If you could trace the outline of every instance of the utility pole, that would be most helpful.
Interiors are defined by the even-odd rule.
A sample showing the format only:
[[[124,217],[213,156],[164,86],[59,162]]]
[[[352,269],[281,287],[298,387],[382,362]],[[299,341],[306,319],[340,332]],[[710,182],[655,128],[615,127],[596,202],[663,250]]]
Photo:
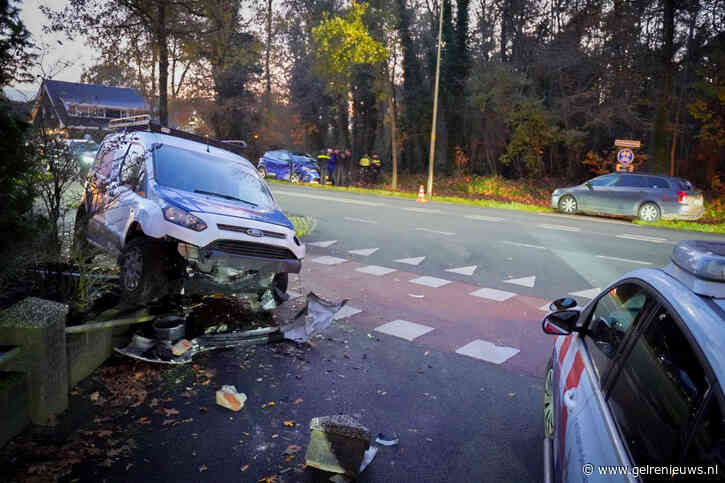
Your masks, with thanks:
[[[444,2],[440,3],[439,23],[436,70],[434,89],[434,97],[432,123],[431,131],[428,174],[427,185],[427,197],[432,200],[433,179],[434,173],[435,150],[436,138],[438,101],[441,53],[442,33]]]

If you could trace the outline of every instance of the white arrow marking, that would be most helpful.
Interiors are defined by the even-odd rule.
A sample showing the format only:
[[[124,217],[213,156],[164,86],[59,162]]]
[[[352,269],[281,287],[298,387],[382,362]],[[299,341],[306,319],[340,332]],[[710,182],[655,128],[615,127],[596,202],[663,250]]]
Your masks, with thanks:
[[[374,253],[379,249],[377,248],[368,248],[370,249],[365,249],[349,250],[348,252],[352,254],[360,255],[364,256],[368,256]]]
[[[325,248],[329,247],[337,242],[337,240],[331,240],[329,241],[323,241],[308,243],[306,243],[307,245]]]
[[[472,276],[475,271],[477,268],[476,264],[472,266],[461,267],[459,268],[448,269],[445,271],[464,275]]]
[[[531,288],[535,286],[536,276],[531,276],[515,279],[507,279],[502,282],[514,284]]]
[[[585,298],[591,299],[595,297],[601,292],[601,288],[591,288],[593,289],[581,290],[583,291],[573,292],[569,293],[569,295]]]
[[[395,262],[407,264],[417,266],[427,257],[424,256],[420,256],[422,257],[409,258],[394,260]]]

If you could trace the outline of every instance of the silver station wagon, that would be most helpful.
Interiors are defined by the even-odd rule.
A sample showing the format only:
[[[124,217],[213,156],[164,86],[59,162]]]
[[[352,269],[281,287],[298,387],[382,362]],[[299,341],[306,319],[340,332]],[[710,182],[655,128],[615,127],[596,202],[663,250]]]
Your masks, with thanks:
[[[690,182],[680,178],[661,175],[625,173],[613,173],[597,177],[577,186],[554,189],[551,207],[567,214],[584,213],[618,215],[638,218],[644,221],[656,221],[660,219],[675,219],[696,220],[703,216],[704,210],[702,193],[694,188]]]

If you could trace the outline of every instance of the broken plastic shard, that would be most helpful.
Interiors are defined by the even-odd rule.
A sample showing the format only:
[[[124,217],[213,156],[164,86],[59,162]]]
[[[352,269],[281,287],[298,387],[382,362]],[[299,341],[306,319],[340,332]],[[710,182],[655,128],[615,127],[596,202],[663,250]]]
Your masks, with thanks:
[[[384,446],[393,446],[399,444],[399,437],[396,432],[389,436],[388,436],[383,433],[378,433],[375,442]]]
[[[224,385],[221,389],[216,392],[216,403],[221,406],[229,409],[233,411],[238,411],[244,407],[247,397],[244,393],[239,393],[234,385]]]
[[[366,468],[372,461],[377,453],[378,448],[374,446],[370,446],[365,452],[363,456],[363,459],[360,466],[359,472],[362,473]]]
[[[324,330],[330,326],[333,320],[334,315],[347,303],[347,298],[338,304],[336,304],[321,298],[312,292],[307,295],[307,303],[304,309],[298,313],[293,323],[287,326],[281,327],[282,333],[284,338],[298,342],[308,342],[314,333]]]
[[[262,310],[270,311],[276,308],[277,306],[272,290],[267,289],[263,294],[260,301]]]

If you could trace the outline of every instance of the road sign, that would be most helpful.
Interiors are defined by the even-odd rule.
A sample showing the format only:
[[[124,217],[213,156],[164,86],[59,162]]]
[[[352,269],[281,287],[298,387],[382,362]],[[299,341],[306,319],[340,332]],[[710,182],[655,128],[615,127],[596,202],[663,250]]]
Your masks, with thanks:
[[[642,148],[641,147],[641,142],[638,140],[625,140],[615,139],[615,141],[614,145],[617,147],[636,149]]]
[[[632,163],[634,159],[634,154],[632,150],[626,148],[620,150],[617,155],[617,159],[619,163],[624,165],[628,165]]]
[[[632,164],[624,164],[618,163],[616,166],[616,171],[619,172],[633,172],[633,168],[634,168]]]

